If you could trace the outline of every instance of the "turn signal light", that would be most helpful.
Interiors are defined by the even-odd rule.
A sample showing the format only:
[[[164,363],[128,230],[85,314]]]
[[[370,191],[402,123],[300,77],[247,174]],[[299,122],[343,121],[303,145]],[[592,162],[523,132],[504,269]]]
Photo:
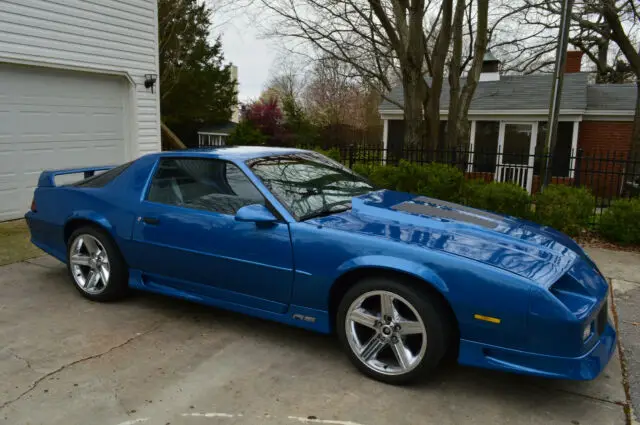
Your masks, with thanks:
[[[35,199],[34,197],[32,200],[31,207],[31,211],[33,212],[37,212],[36,204]]]
[[[590,337],[593,331],[593,322],[591,322],[585,326],[583,330],[583,336],[582,334],[583,342],[586,342]]]

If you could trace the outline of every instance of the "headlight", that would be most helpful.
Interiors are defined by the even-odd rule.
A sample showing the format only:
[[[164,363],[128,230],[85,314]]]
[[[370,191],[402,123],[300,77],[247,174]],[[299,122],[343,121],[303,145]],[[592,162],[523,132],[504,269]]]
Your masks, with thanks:
[[[593,323],[594,322],[591,322],[585,326],[583,330],[583,341],[584,343],[587,339],[588,340],[592,333]]]

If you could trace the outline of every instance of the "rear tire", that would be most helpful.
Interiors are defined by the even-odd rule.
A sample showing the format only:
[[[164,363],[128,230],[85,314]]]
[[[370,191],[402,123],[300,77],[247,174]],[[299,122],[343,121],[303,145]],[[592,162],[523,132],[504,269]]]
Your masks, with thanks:
[[[381,277],[372,277],[361,280],[348,290],[342,299],[338,308],[336,322],[338,336],[350,360],[364,374],[379,381],[396,385],[413,383],[427,378],[441,362],[449,346],[452,326],[447,309],[442,305],[442,301],[428,290],[411,281]]]
[[[128,268],[116,244],[107,232],[99,228],[91,226],[84,226],[74,231],[70,237],[67,246],[67,269],[74,285],[81,295],[90,300],[100,302],[114,301],[125,296],[128,289]]]

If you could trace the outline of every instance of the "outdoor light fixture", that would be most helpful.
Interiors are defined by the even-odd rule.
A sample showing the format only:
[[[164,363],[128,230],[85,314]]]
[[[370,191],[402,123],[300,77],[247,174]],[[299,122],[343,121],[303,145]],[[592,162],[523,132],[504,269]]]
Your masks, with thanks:
[[[145,74],[145,79],[144,84],[145,88],[149,89],[150,88],[152,93],[154,93],[153,88],[157,80],[157,75],[155,74]]]

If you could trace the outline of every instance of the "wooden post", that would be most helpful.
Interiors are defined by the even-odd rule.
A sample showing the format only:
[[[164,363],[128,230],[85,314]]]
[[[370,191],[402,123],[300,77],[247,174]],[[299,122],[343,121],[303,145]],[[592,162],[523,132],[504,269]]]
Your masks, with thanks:
[[[167,139],[172,146],[173,147],[178,150],[187,149],[186,145],[180,140],[178,136],[173,133],[162,121],[161,123],[161,128],[162,132],[167,138]]]

